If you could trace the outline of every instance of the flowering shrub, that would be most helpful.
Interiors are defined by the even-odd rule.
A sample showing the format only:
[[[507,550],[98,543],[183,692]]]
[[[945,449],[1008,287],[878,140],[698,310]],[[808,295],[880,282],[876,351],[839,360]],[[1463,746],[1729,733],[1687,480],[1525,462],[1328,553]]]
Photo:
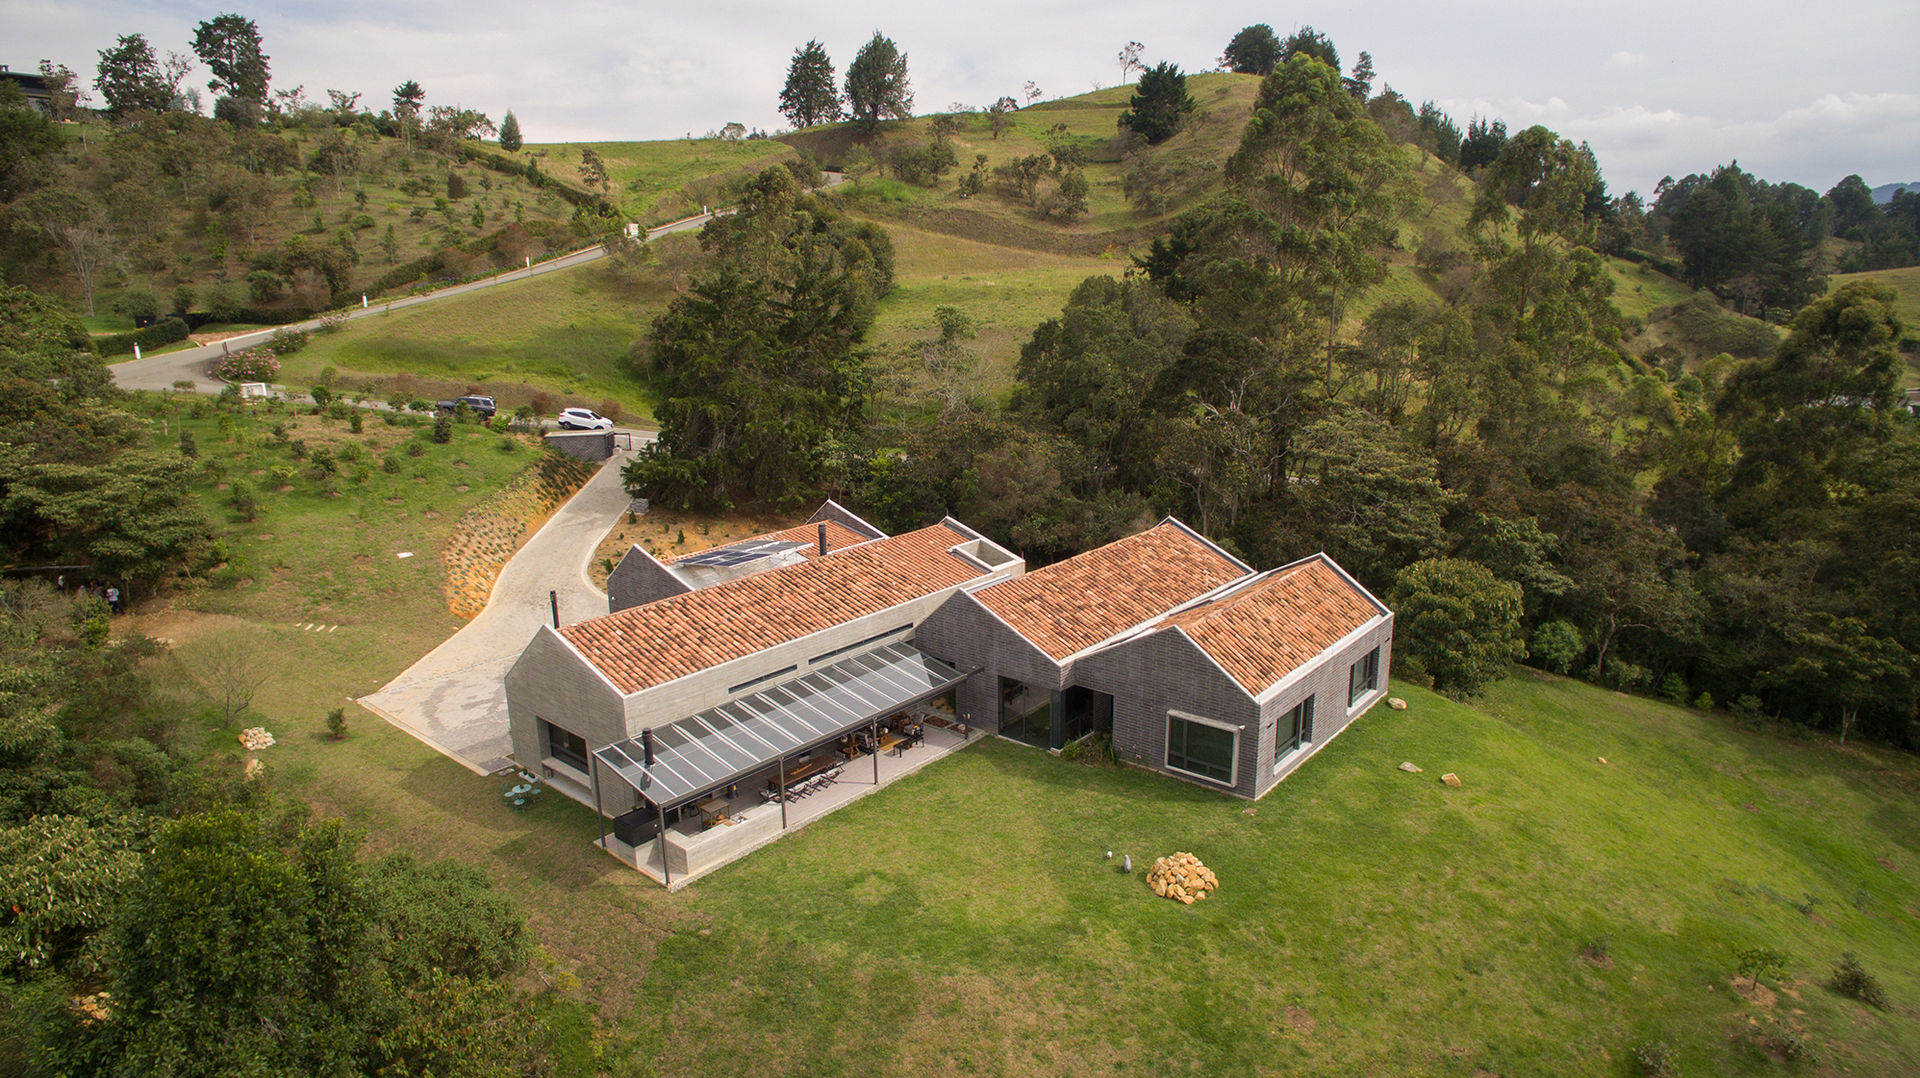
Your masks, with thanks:
[[[263,348],[253,348],[229,354],[216,363],[213,370],[214,376],[224,380],[238,382],[270,382],[279,375],[281,367],[279,359]]]

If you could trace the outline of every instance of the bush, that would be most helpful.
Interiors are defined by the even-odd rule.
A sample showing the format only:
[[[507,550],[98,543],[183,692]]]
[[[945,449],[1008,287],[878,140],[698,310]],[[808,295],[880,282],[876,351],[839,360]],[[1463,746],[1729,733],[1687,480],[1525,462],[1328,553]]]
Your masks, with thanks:
[[[295,475],[295,470],[292,466],[282,464],[273,466],[268,469],[269,478],[275,487],[285,487],[291,485]]]
[[[159,312],[158,300],[151,292],[143,289],[134,289],[122,294],[112,305],[115,311],[133,320],[138,324],[155,318]]]
[[[130,333],[115,334],[94,338],[95,347],[104,356],[131,354],[137,344],[143,351],[186,339],[190,330],[184,321],[176,317],[169,317],[147,327]]]
[[[328,711],[326,718],[326,727],[329,734],[334,740],[343,740],[348,734],[348,725],[345,715],[344,708],[336,707]]]
[[[263,348],[253,348],[227,355],[214,366],[213,373],[215,377],[232,382],[269,382],[278,377],[281,364],[275,355]]]
[[[230,283],[222,282],[213,286],[204,297],[208,312],[214,321],[227,323],[239,321],[246,310],[244,300],[238,289]]]
[[[1641,1074],[1653,1078],[1658,1078],[1673,1074],[1673,1062],[1671,1049],[1664,1041],[1645,1041],[1633,1048],[1633,1057]]]
[[[180,314],[184,314],[191,310],[196,299],[196,292],[192,285],[183,283],[174,288],[171,294],[172,311]]]
[[[1545,669],[1564,675],[1570,672],[1586,650],[1586,644],[1580,630],[1569,621],[1555,620],[1544,623],[1535,629],[1529,650],[1532,657],[1538,660]]]
[[[417,458],[423,455],[426,451],[425,446],[416,440],[411,440],[406,443],[406,453],[411,457]]]
[[[1688,693],[1688,687],[1683,677],[1678,672],[1670,672],[1663,680],[1660,687],[1660,695],[1677,706],[1685,703]]]
[[[273,331],[269,339],[263,347],[275,356],[289,355],[305,347],[310,342],[310,334],[305,331],[283,327]]]
[[[308,450],[304,440],[295,438],[290,440],[287,444],[289,455],[295,460],[306,460]]]
[[[611,399],[603,399],[599,404],[596,410],[602,416],[616,423],[620,421],[623,414],[622,405]]]
[[[397,457],[390,455],[386,455],[382,460],[382,471],[388,474],[397,474],[401,469],[400,463]]]
[[[350,428],[351,432],[357,434],[362,433],[364,422],[362,413],[356,409],[350,414],[349,419]]]
[[[502,453],[513,453],[519,449],[519,443],[512,435],[504,435],[499,442],[499,448]]]
[[[229,493],[229,503],[242,522],[251,522],[257,519],[259,508],[258,498],[252,486],[244,480],[236,479],[231,485]]]
[[[1751,987],[1756,986],[1762,977],[1776,978],[1783,973],[1789,956],[1774,948],[1763,946],[1736,948],[1736,974],[1749,978]]]
[[[198,458],[197,444],[190,430],[182,426],[178,441],[179,451],[183,457],[190,459]]]
[[[1712,712],[1716,703],[1709,692],[1703,691],[1693,700],[1692,707],[1700,712]]]
[[[1838,993],[1883,1010],[1888,1007],[1888,998],[1883,988],[1874,976],[1864,969],[1855,955],[1847,951],[1835,966],[1833,974],[1827,983],[1828,987]]]
[[[446,444],[451,442],[453,433],[453,417],[444,414],[436,417],[432,431],[432,440],[438,444]]]
[[[1508,665],[1526,655],[1521,628],[1521,593],[1518,586],[1499,580],[1483,564],[1460,559],[1438,558],[1418,561],[1397,573],[1392,593],[1396,613],[1399,656],[1419,658],[1439,691],[1473,694],[1504,675]]]

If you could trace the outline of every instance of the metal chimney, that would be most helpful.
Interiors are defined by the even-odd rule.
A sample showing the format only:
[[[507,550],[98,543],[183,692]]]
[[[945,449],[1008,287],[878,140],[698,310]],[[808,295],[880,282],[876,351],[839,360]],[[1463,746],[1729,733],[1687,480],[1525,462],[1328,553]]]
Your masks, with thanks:
[[[817,550],[819,555],[824,556],[828,553],[827,523],[823,521],[818,523],[818,537]]]
[[[646,728],[641,731],[641,738],[643,753],[643,765],[651,769],[655,762],[655,757],[653,733],[652,728]]]

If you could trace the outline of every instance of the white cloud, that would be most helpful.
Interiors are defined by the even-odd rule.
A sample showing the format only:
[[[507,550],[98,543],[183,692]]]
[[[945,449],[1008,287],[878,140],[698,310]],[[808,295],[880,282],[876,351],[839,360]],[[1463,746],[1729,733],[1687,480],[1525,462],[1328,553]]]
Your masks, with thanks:
[[[1645,67],[1649,59],[1643,54],[1621,50],[1612,52],[1605,66],[1607,70],[1618,71],[1634,71]]]

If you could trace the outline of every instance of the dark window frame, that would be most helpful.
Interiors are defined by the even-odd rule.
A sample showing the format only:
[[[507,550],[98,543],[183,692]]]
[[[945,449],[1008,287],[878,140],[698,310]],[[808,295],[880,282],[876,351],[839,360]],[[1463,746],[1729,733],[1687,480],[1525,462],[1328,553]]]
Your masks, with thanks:
[[[1363,698],[1379,688],[1379,657],[1380,648],[1376,646],[1360,659],[1350,666],[1348,707],[1351,708]]]
[[[590,774],[590,760],[585,738],[542,718],[547,743],[545,757],[566,765],[584,774]],[[577,754],[569,741],[578,742]]]
[[[1310,694],[1286,712],[1281,715],[1276,724],[1275,764],[1280,764],[1291,754],[1313,743],[1313,726],[1316,695]]]
[[[1228,787],[1236,786],[1240,731],[1236,726],[1177,711],[1169,711],[1167,715],[1165,765],[1170,770]],[[1226,758],[1224,766],[1217,762],[1199,758],[1192,753],[1193,743],[1190,732],[1195,726],[1227,735]],[[1175,723],[1182,727],[1181,736],[1176,736]]]

